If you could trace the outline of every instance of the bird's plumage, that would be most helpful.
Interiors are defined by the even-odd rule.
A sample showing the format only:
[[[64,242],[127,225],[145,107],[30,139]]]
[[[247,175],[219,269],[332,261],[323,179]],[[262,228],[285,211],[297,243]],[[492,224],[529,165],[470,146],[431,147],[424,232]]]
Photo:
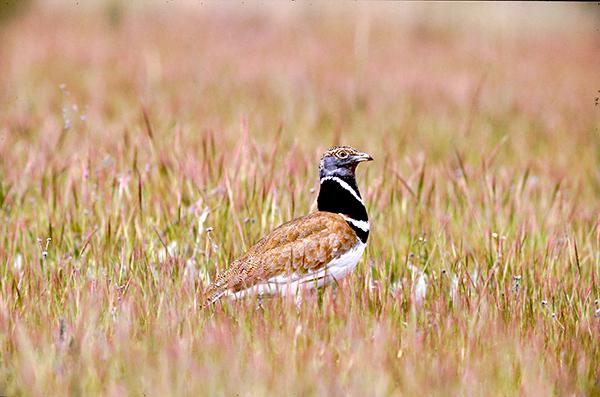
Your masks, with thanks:
[[[277,276],[283,274],[290,275],[290,282],[294,281],[321,268],[338,256],[349,250],[360,242],[354,231],[340,214],[318,211],[303,217],[297,218],[278,227],[265,237],[260,240],[242,256],[231,263],[228,269],[219,275],[207,292],[208,299],[213,300],[223,291],[234,293],[250,288],[255,285],[265,283]]]
[[[369,225],[367,212],[357,187],[354,174],[358,162],[372,160],[371,156],[346,146],[330,148],[321,159],[319,169],[321,185],[318,200],[318,211],[283,224],[260,240],[243,255],[232,262],[228,268],[217,276],[216,280],[207,288],[206,297],[208,305],[224,296],[238,298],[253,293],[263,294],[288,293],[297,293],[301,289],[318,287],[338,280],[353,270],[363,253],[369,233]]]

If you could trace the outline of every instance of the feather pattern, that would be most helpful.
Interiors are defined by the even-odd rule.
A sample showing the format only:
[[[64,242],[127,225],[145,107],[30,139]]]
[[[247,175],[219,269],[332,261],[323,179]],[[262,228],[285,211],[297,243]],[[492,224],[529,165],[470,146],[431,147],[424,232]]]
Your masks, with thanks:
[[[369,233],[369,225],[367,212],[355,181],[355,169],[359,162],[372,160],[371,156],[347,146],[330,148],[321,159],[319,167],[321,186],[317,201],[318,211],[283,224],[261,239],[242,256],[232,262],[226,270],[218,275],[214,283],[206,289],[207,305],[212,303],[224,296],[238,298],[253,294],[281,294],[296,293],[305,288],[315,288],[337,281],[350,273],[356,266],[364,251]]]
[[[231,263],[228,269],[221,273],[207,291],[207,299],[211,301],[219,298],[219,292],[226,291],[234,293],[251,287],[257,284],[264,283],[276,276],[294,274],[298,277],[317,271],[352,248],[360,242],[356,234],[340,214],[319,211],[291,221],[280,226],[249,249],[243,256]]]

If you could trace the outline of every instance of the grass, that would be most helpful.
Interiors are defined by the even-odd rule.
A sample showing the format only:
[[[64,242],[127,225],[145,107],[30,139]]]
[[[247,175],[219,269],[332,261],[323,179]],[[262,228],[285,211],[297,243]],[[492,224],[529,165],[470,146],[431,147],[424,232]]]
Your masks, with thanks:
[[[515,17],[525,5],[462,5],[456,9],[457,19],[443,19],[444,5],[354,5],[348,8],[307,6],[225,8],[207,5],[122,5],[112,2],[89,5],[35,4],[0,29],[0,265],[0,391],[6,395],[242,395],[600,395],[600,353],[600,147],[599,132],[597,32],[581,5],[540,5],[525,10],[539,16],[535,21]],[[359,168],[358,181],[369,210],[373,229],[365,257],[354,274],[339,285],[308,296],[299,311],[290,299],[269,299],[258,310],[254,301],[228,302],[202,310],[203,287],[215,273],[276,225],[313,210],[318,187],[316,165],[321,152],[334,143],[350,144],[371,153],[377,161]]]

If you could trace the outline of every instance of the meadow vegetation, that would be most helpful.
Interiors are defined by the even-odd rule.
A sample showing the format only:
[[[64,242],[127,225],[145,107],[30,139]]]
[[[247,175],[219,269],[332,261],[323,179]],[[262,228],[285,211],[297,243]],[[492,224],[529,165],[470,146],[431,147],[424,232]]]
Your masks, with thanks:
[[[591,11],[580,5],[430,5],[406,4],[300,5],[125,4],[112,2],[34,3],[0,26],[0,394],[11,396],[326,395],[600,395],[600,104],[600,38]],[[212,277],[271,228],[315,209],[318,157],[331,144],[349,144],[372,154],[376,161],[359,167],[357,179],[370,214],[372,231],[366,253],[356,272],[337,287],[307,295],[299,310],[291,299],[227,302],[203,309],[203,290]]]

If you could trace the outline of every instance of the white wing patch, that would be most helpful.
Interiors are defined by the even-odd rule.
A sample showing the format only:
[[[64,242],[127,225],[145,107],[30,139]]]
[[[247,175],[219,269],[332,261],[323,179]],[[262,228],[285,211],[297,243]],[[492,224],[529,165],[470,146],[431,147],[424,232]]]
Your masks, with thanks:
[[[308,273],[300,274],[296,273],[284,274],[273,277],[263,283],[257,284],[249,288],[236,292],[226,292],[225,296],[237,299],[256,294],[261,295],[287,295],[291,294],[295,295],[303,289],[312,289],[336,282],[344,278],[354,270],[364,251],[366,244],[359,242],[350,250],[331,261],[321,269]]]

